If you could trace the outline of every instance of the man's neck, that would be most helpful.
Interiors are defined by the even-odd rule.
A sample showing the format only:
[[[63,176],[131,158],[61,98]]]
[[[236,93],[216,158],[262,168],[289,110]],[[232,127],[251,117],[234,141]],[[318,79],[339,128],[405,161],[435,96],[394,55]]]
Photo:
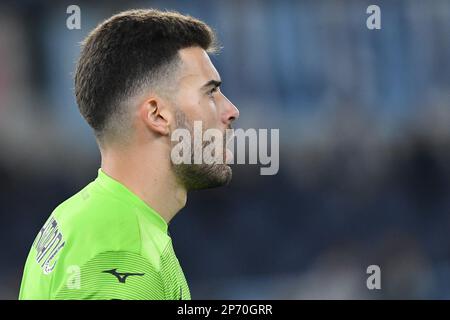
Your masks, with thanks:
[[[130,152],[131,150],[115,152],[114,150],[102,151],[102,158],[101,169],[108,175],[121,183],[134,193],[159,214],[167,223],[185,206],[187,198],[187,191],[177,181],[175,176],[171,168],[170,159],[158,158],[154,154],[149,157],[144,157],[144,151],[142,150]]]

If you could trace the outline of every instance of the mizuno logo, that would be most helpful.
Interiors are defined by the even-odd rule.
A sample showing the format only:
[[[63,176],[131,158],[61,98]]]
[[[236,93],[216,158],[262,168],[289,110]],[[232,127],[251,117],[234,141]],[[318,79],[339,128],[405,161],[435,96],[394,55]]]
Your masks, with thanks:
[[[144,273],[121,273],[117,272],[117,269],[113,269],[109,270],[101,271],[104,273],[109,273],[113,275],[117,278],[120,283],[125,283],[127,277],[132,276],[144,276]]]

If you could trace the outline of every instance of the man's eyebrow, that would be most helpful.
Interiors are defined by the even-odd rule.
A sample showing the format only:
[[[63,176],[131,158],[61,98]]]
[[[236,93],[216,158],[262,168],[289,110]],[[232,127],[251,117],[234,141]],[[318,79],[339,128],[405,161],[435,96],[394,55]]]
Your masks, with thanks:
[[[219,87],[222,83],[221,81],[215,80],[211,80],[209,81],[201,87],[204,88],[206,88],[211,86],[215,87]]]

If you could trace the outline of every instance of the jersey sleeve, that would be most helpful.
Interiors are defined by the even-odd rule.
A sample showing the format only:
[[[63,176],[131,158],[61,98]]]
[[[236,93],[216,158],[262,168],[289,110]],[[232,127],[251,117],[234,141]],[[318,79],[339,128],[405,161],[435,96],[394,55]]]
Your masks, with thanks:
[[[54,298],[60,300],[70,299],[83,300],[111,300],[115,299],[126,300],[160,300],[165,299],[164,287],[160,272],[155,265],[151,263],[140,254],[124,251],[107,251],[98,254],[82,266],[73,265],[68,267],[66,271],[65,281],[61,284]]]

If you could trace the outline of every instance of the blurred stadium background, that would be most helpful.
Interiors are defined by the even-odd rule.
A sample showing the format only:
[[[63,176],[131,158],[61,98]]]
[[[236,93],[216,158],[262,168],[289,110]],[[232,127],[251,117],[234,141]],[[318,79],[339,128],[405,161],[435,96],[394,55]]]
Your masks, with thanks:
[[[82,38],[101,20],[123,9],[146,7],[176,10],[206,20],[217,32],[224,50],[213,59],[224,81],[223,90],[240,109],[241,116],[235,128],[280,128],[280,170],[276,176],[260,176],[258,166],[234,166],[234,181],[229,187],[192,193],[186,206],[172,222],[170,228],[176,250],[189,282],[194,299],[241,298],[255,299],[344,298],[427,298],[450,299],[450,0],[374,1],[255,1],[173,1],[28,1],[1,1],[0,8],[0,218],[2,251],[0,257],[0,299],[16,299],[26,256],[36,233],[55,206],[95,178],[99,162],[99,155],[91,132],[78,113],[73,94],[72,74]],[[382,274],[382,290],[369,291],[366,287],[366,267],[372,264],[380,265]],[[366,9],[371,3],[381,6],[382,30],[371,31],[366,28]],[[81,30],[68,30],[66,9],[72,3],[81,7]]]

